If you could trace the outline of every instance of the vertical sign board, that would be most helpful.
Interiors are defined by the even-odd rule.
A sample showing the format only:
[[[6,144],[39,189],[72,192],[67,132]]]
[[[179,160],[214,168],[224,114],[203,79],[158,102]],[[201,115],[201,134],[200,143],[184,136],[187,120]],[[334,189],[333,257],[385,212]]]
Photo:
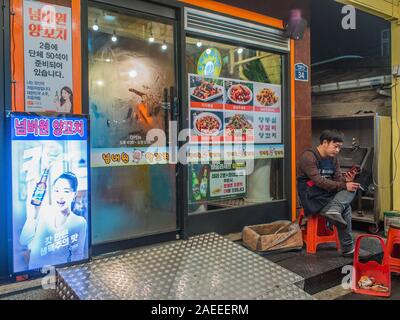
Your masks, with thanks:
[[[15,113],[8,116],[8,125],[11,148],[11,188],[12,192],[11,211],[12,267],[13,273],[18,273],[41,269],[45,266],[57,266],[87,260],[89,256],[89,211],[89,184],[88,120],[83,117],[53,117],[37,116]]]
[[[25,81],[25,111],[32,112],[55,111],[65,113],[71,113],[73,109],[72,53],[72,39],[71,8],[46,3],[38,1],[24,0],[23,5],[24,35],[24,59]]]

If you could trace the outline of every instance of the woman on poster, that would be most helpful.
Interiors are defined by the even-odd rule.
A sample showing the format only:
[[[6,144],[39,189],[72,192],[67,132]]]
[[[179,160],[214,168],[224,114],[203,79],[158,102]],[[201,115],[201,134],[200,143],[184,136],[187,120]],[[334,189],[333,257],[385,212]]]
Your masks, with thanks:
[[[60,100],[56,102],[57,106],[57,112],[64,113],[70,113],[72,112],[73,102],[73,94],[71,89],[67,86],[66,86],[61,89],[60,94]]]
[[[42,202],[38,204],[33,201],[27,202],[27,218],[22,230],[20,237],[20,244],[27,245],[30,250],[29,270],[41,268],[46,265],[58,265],[76,261],[84,260],[86,256],[85,244],[87,232],[87,223],[84,217],[78,215],[74,212],[78,186],[78,181],[76,176],[71,172],[64,172],[55,180],[51,187],[52,205],[47,205]]]

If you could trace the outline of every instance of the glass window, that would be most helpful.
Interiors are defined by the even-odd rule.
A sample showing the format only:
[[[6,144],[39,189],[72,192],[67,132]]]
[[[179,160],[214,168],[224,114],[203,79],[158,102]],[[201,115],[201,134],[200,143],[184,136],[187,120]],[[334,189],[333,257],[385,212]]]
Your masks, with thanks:
[[[89,83],[92,153],[92,208],[93,244],[130,238],[147,234],[176,230],[176,221],[175,166],[161,160],[150,165],[143,159],[148,156],[147,149],[154,141],[146,137],[151,129],[164,130],[170,116],[169,111],[162,107],[175,84],[174,45],[174,25],[170,23],[149,18],[93,7],[89,7]]]
[[[188,73],[188,109],[187,118],[191,130],[190,143],[188,194],[189,198],[189,213],[194,214],[222,208],[237,207],[285,199],[283,180],[283,162],[284,154],[282,120],[283,109],[282,56],[278,54],[196,38],[188,37],[186,41],[186,66]]]

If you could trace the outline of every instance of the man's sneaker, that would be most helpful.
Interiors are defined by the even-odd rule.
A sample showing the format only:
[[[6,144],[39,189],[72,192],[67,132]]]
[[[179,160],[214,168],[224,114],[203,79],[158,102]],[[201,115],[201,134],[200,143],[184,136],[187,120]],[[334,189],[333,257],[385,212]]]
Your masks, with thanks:
[[[359,253],[359,259],[364,260],[370,258],[372,255],[373,254],[368,251],[364,250],[360,248]],[[354,257],[355,249],[353,249],[350,251],[342,253],[342,256],[345,257],[352,258]]]
[[[341,225],[345,227],[347,226],[347,223],[343,218],[340,212],[333,210],[328,210],[327,212],[321,213],[319,214],[322,216],[329,220],[329,221],[335,225]]]

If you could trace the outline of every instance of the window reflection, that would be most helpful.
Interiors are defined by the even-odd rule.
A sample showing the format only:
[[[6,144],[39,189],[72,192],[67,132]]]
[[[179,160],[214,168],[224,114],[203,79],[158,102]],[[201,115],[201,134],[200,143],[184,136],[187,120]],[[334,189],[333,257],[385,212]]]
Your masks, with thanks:
[[[224,208],[245,206],[284,199],[283,172],[283,147],[282,116],[284,109],[282,87],[282,56],[278,54],[196,38],[187,37],[186,42],[186,66],[188,73],[188,87],[189,105],[187,118],[193,131],[191,142],[202,150],[212,150],[212,154],[222,154],[222,158],[189,165],[188,196],[189,212],[193,214]],[[233,136],[239,131],[239,141],[246,148],[255,154],[255,160],[249,162],[239,158],[235,160],[227,159],[225,149],[230,148],[238,142]],[[243,176],[243,170],[248,172]]]
[[[173,25],[156,20],[145,19],[135,16],[95,7],[89,7],[89,83],[91,130],[91,143],[93,159],[99,159],[92,167],[92,185],[93,243],[99,243],[130,238],[157,232],[176,230],[175,165],[161,164],[148,165],[141,162],[146,147],[153,143],[146,138],[150,129],[164,129],[166,120],[170,115],[162,106],[166,99],[165,92],[169,92],[175,86],[173,45],[174,39]],[[123,162],[116,156],[123,153],[130,156],[129,161]]]

